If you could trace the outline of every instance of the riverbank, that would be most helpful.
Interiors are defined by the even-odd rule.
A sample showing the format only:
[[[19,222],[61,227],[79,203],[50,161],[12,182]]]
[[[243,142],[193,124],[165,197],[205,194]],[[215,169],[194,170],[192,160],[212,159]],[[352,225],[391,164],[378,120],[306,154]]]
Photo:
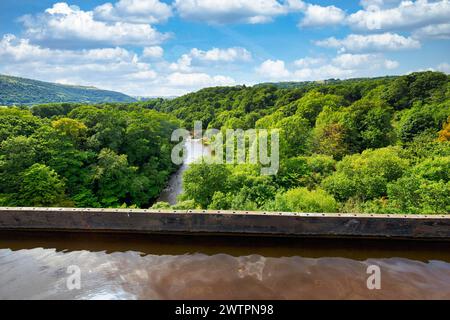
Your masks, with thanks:
[[[185,210],[117,209],[38,208],[0,208],[0,230],[35,231],[93,232],[104,233],[159,234],[213,235],[224,236],[230,235],[292,237],[321,238],[364,238],[387,239],[431,240],[450,240],[450,216],[444,215],[387,215],[365,214],[327,214],[305,213],[260,212],[209,211],[205,210]]]

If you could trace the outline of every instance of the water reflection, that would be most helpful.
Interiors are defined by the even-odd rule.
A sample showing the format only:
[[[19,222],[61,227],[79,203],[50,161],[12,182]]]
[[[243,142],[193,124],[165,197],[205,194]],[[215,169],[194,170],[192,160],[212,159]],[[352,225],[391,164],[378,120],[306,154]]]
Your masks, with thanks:
[[[450,299],[450,267],[447,244],[435,244],[393,243],[393,250],[386,250],[386,243],[367,242],[360,247],[351,246],[351,242],[343,242],[333,247],[327,242],[293,239],[284,240],[268,239],[254,239],[247,243],[242,239],[206,239],[196,240],[183,237],[146,237],[147,241],[137,237],[135,242],[142,244],[134,249],[133,237],[119,236],[78,235],[20,237],[0,234],[0,299],[259,299],[431,299]],[[367,290],[367,267],[373,264],[380,266],[382,273],[382,290]],[[66,285],[67,275],[66,270],[69,265],[78,265],[81,270],[81,290],[68,290]],[[403,249],[412,246],[418,249],[408,251]]]

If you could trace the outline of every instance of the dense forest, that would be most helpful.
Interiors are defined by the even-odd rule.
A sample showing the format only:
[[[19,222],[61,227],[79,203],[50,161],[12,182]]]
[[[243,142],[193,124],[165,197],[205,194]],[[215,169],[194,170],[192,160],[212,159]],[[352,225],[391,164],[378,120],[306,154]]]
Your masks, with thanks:
[[[34,106],[31,110],[27,108],[4,107],[0,109],[0,206],[51,206],[104,207],[134,206],[143,207],[151,205],[165,186],[169,176],[176,168],[172,163],[170,157],[172,146],[170,139],[171,132],[179,126],[179,121],[174,117],[141,107],[125,105],[103,105],[99,106],[68,104]]]
[[[280,167],[277,175],[269,176],[260,175],[258,164],[209,164],[202,162],[191,165],[184,175],[184,191],[176,208],[206,208],[213,209],[332,212],[414,213],[429,214],[450,212],[450,76],[436,72],[421,72],[398,77],[294,83],[264,84],[251,87],[242,86],[209,88],[174,99],[157,99],[127,104],[103,104],[99,105],[65,104],[38,105],[31,108],[0,108],[0,205],[15,206],[35,205],[52,206],[107,207],[128,206],[164,208],[166,203],[153,203],[176,167],[170,161],[171,148],[170,135],[177,126],[192,129],[193,121],[202,120],[205,127],[223,129],[280,129]]]
[[[320,82],[272,84],[253,86],[208,88],[171,101],[157,100],[147,102],[145,106],[176,115],[190,128],[194,120],[201,120],[211,128],[253,128],[280,129],[280,170],[276,176],[261,176],[257,165],[195,164],[184,174],[184,200],[201,208],[224,209],[327,212],[421,213],[450,213],[450,84],[448,75],[435,72],[421,72],[399,77]]]
[[[102,90],[92,87],[74,86],[57,84],[22,78],[0,75],[0,105],[31,105],[39,103],[72,102],[92,103],[113,102],[132,102],[136,99],[121,93],[112,91]]]

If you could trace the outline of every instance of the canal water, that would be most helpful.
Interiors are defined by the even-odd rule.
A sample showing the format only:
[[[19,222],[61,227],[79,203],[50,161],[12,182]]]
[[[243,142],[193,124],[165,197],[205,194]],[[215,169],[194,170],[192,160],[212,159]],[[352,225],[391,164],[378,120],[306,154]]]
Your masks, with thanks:
[[[185,146],[186,153],[184,162],[178,170],[178,171],[173,174],[169,180],[167,187],[163,190],[159,197],[157,201],[160,202],[167,202],[171,205],[177,204],[177,198],[182,192],[182,176],[190,164],[200,159],[204,156],[208,156],[211,154],[209,146],[203,144],[201,139],[194,139],[190,138],[186,139]]]
[[[450,252],[448,243],[341,240],[320,240],[265,238],[225,238],[173,236],[82,234],[59,233],[47,234],[2,232],[0,236],[0,299],[450,299]],[[379,266],[381,273],[381,289],[369,290],[367,286],[368,266]],[[80,289],[69,290],[67,283],[74,266],[80,271]]]

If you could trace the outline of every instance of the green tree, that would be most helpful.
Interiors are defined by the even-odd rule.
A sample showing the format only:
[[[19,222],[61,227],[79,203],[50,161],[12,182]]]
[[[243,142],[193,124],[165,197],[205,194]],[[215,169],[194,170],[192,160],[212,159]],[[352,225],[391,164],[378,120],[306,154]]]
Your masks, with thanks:
[[[443,126],[442,130],[439,133],[438,141],[443,142],[450,141],[450,115],[447,121]]]
[[[339,96],[328,94],[323,94],[319,92],[315,91],[310,91],[301,98],[294,103],[297,105],[297,115],[303,118],[308,120],[312,127],[315,123],[317,117],[324,107],[335,109],[339,107],[344,105],[343,98]]]
[[[33,116],[29,110],[23,110],[16,108],[0,108],[0,143],[10,137],[13,137],[21,135],[23,136],[27,136],[31,135],[34,131],[42,125],[41,119]]]
[[[105,206],[117,206],[122,203],[126,202],[129,191],[130,184],[132,183],[133,177],[137,169],[136,167],[129,167],[126,155],[118,155],[113,150],[107,149],[102,149],[98,156],[98,160],[93,178],[94,179],[95,187],[100,203]]]
[[[342,122],[346,135],[344,140],[351,152],[360,152],[366,149],[373,148],[379,148],[387,146],[393,141],[393,137],[394,131],[391,123],[393,111],[389,106],[377,101],[363,100],[363,99],[356,102],[351,106],[346,109]]]
[[[446,214],[450,213],[450,197],[448,196],[450,193],[450,181],[446,182],[442,180],[436,181],[427,180],[417,176],[412,175],[403,177],[388,185],[388,192],[390,208],[395,212],[401,213],[424,214],[434,214],[438,213],[442,214]]]
[[[287,158],[307,153],[311,147],[311,130],[309,126],[308,120],[305,119],[299,116],[295,115],[295,116],[288,117],[281,120],[274,127],[280,129],[280,150],[279,150],[281,158]]]
[[[297,188],[289,190],[285,193],[279,194],[276,196],[275,201],[268,206],[269,210],[280,211],[303,212],[338,212],[338,203],[333,197],[322,189],[310,190],[306,188]]]
[[[55,171],[43,164],[35,163],[30,168],[23,172],[21,185],[17,205],[28,206],[40,206],[44,207],[60,205],[64,197],[64,193],[65,187],[64,183]]]
[[[18,192],[21,180],[21,173],[35,163],[37,159],[36,144],[36,140],[30,137],[20,136],[11,137],[3,141],[0,145],[0,193],[14,193]]]
[[[207,208],[211,202],[213,196],[216,191],[226,191],[227,180],[230,173],[227,167],[221,164],[216,164],[194,163],[184,172],[183,179],[184,199],[192,199],[203,208]]]
[[[344,157],[344,159],[338,163],[336,172],[332,175],[324,179],[322,184],[325,190],[334,195],[334,197],[340,201],[345,201],[351,197],[355,197],[364,201],[382,197],[387,194],[387,184],[401,177],[408,165],[408,161],[400,157],[398,148],[391,147],[372,150],[366,150],[362,153]]]
[[[76,143],[80,143],[85,137],[87,131],[87,127],[81,122],[73,119],[67,118],[62,118],[52,122],[52,127],[68,136],[73,141]]]

